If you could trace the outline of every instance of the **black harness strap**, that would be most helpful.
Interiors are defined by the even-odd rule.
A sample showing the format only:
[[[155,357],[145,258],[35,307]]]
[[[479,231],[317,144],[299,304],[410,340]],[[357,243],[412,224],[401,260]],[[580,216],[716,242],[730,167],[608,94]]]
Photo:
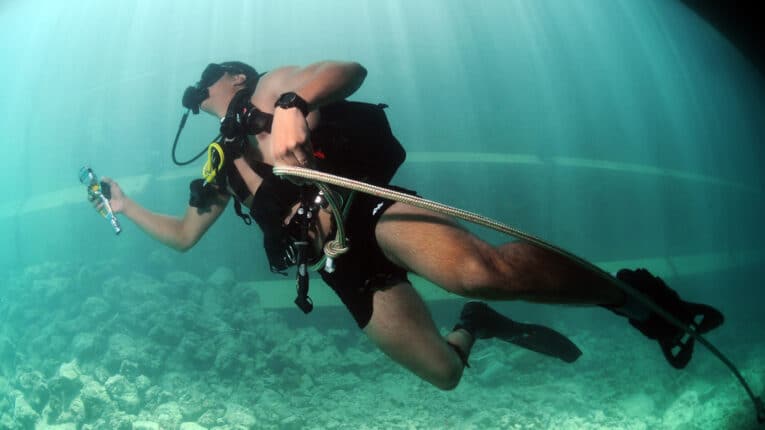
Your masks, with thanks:
[[[242,205],[238,198],[234,198],[234,208],[236,215],[240,217],[247,226],[251,225],[252,221],[252,217],[248,214],[244,213],[242,209]]]

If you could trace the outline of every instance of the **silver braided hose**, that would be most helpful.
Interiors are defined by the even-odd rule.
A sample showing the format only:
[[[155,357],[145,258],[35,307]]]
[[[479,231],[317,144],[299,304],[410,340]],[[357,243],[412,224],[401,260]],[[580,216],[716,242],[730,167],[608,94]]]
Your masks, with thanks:
[[[714,355],[727,366],[743,387],[754,404],[759,421],[763,419],[765,409],[761,399],[754,394],[747,382],[733,363],[702,335],[667,312],[639,291],[586,260],[576,255],[533,236],[494,220],[474,213],[404,193],[375,186],[362,182],[306,168],[282,166],[273,168],[273,173],[278,176],[297,177],[313,181],[321,188],[320,184],[328,184],[392,200],[457,218],[489,228],[512,236],[558,254],[584,268],[591,271],[636,299],[658,315],[702,344]],[[338,228],[337,238],[326,245],[337,241],[345,247],[345,238],[340,236],[342,230],[338,227],[343,224],[343,218],[336,216],[340,211],[334,208],[333,212]]]

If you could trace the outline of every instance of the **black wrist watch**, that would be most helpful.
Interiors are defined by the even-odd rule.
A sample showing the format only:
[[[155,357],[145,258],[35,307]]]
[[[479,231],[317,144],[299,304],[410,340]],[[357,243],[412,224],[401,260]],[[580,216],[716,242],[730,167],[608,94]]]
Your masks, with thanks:
[[[286,92],[279,97],[276,102],[274,106],[279,107],[284,109],[297,108],[307,117],[309,111],[307,102],[294,92]]]

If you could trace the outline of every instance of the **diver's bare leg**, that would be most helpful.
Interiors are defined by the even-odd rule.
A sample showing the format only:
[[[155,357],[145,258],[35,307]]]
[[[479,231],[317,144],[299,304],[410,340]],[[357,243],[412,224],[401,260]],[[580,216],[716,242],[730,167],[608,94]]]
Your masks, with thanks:
[[[462,360],[451,344],[459,348],[465,357],[469,354],[473,341],[472,337],[463,330],[452,332],[444,339],[439,333],[423,300],[408,282],[403,282],[391,287],[375,292],[373,300],[373,313],[370,321],[363,331],[385,353],[395,361],[425,380],[442,389],[448,390],[457,386],[464,368]]]
[[[394,203],[382,216],[376,227],[376,237],[386,257],[395,263],[427,279],[453,293],[466,297],[490,300],[523,300],[548,303],[620,305],[624,300],[624,293],[612,284],[589,271],[550,251],[522,242],[513,242],[495,247],[477,238],[448,217],[401,203]]]

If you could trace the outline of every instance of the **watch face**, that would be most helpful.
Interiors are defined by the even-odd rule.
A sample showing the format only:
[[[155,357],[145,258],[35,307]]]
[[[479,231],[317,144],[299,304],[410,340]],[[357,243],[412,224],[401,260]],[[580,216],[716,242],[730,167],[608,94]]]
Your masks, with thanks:
[[[302,112],[304,116],[308,116],[308,105],[299,95],[294,92],[289,92],[281,95],[275,104],[275,105],[284,109],[296,108]]]
[[[286,93],[281,96],[279,100],[279,105],[292,107],[297,95],[294,93]]]

